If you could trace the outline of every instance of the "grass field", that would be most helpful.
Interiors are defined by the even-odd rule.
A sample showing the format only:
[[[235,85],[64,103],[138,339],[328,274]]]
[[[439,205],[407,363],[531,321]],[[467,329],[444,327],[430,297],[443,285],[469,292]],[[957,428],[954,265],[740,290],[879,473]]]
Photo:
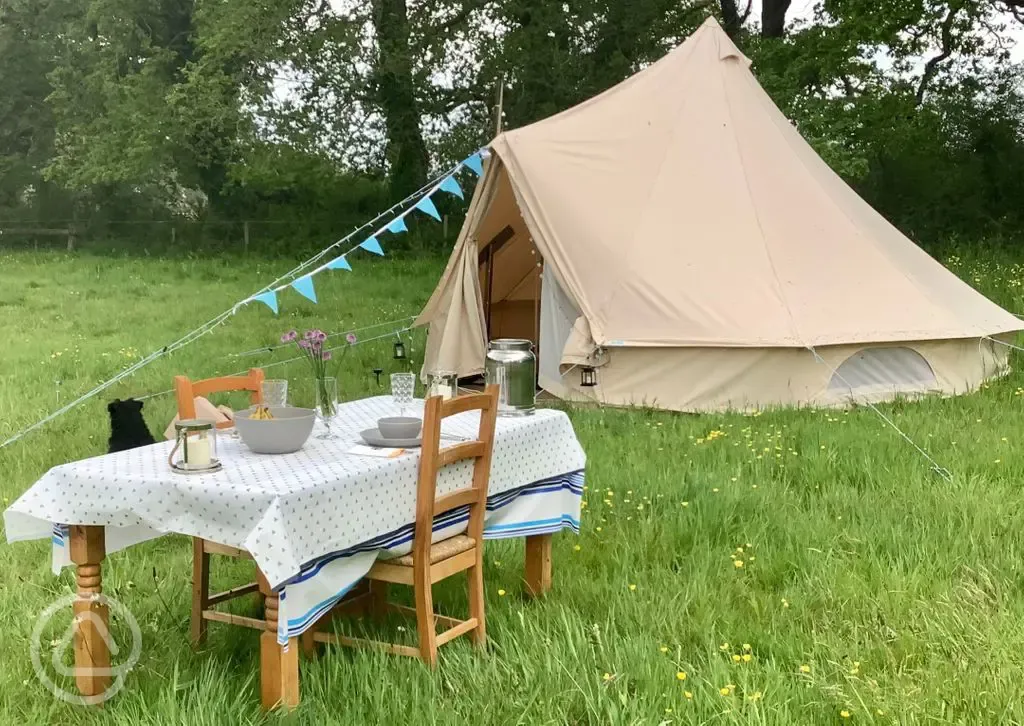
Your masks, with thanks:
[[[283,722],[305,724],[1024,724],[1024,500],[1020,440],[1024,425],[1024,374],[1017,372],[970,397],[884,407],[896,423],[953,473],[949,484],[870,410],[776,412],[753,416],[689,416],[622,410],[569,411],[589,457],[583,535],[555,537],[555,591],[538,603],[522,598],[522,544],[508,541],[487,544],[488,655],[481,657],[462,641],[443,649],[436,674],[411,660],[340,649],[302,667],[303,706],[290,716],[263,715],[258,708],[256,639],[249,632],[213,625],[208,646],[197,654],[186,644],[191,544],[172,536],[112,556],[106,561],[105,590],[130,607],[144,630],[143,654],[121,694],[99,711],[58,703],[37,681],[27,654],[37,613],[71,589],[71,578],[51,576],[46,542],[0,546],[0,624],[4,633],[0,666],[0,724],[234,724]],[[169,260],[25,253],[0,257],[0,441],[67,400],[246,296],[281,271],[282,264],[237,260]],[[284,359],[284,351],[240,360],[228,354],[270,344],[288,327],[340,330],[412,316],[424,301],[444,261],[383,260],[318,284],[319,307],[290,296],[279,320],[264,308],[244,309],[227,325],[0,453],[0,493],[6,506],[56,463],[101,453],[107,442],[106,400],[168,389],[173,374],[227,373]],[[954,270],[1013,312],[1024,312],[1024,270],[1014,263],[953,260]],[[390,339],[359,346],[345,362],[344,397],[374,393],[372,367],[391,365]],[[169,396],[146,402],[149,427],[161,432],[173,412]],[[455,612],[466,602],[459,588],[444,586],[435,601]],[[236,584],[245,572],[229,565],[215,571],[218,585]],[[299,383],[306,373],[294,364],[272,370]]]

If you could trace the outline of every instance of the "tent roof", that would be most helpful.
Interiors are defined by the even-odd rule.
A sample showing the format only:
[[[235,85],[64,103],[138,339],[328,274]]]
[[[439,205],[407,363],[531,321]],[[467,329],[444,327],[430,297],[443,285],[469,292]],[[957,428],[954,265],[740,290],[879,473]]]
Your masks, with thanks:
[[[854,193],[812,150],[754,79],[747,60],[712,18],[678,48],[611,90],[551,118],[499,135],[492,143],[493,158],[486,174],[507,175],[533,241],[586,318],[595,342],[602,345],[793,346],[977,337],[1024,328],[1020,321],[969,287],[921,250]],[[507,222],[491,218],[510,205],[501,205],[474,218],[479,227],[501,229]]]

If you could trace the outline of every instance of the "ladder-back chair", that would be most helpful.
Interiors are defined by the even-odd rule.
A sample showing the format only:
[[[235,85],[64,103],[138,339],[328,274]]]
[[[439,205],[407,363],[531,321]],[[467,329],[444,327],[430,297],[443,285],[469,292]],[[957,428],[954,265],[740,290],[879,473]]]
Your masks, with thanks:
[[[210,556],[214,554],[236,558],[253,559],[244,550],[193,537],[193,569],[191,623],[191,639],[194,645],[200,645],[206,640],[206,621],[217,621],[262,630],[267,626],[264,620],[216,611],[215,606],[221,603],[254,593],[259,596],[258,582],[254,582],[216,594],[210,594]],[[252,405],[263,404],[262,385],[264,374],[261,369],[253,368],[244,376],[227,376],[194,381],[185,376],[175,376],[174,382],[179,420],[196,418],[195,398],[216,393],[244,391],[249,392]],[[234,422],[229,421],[216,424],[218,428],[230,428]]]
[[[397,558],[377,561],[367,575],[377,607],[416,616],[419,646],[414,647],[347,637],[324,632],[313,632],[312,641],[345,645],[378,647],[392,653],[422,658],[431,668],[436,664],[438,647],[463,634],[469,633],[474,643],[482,647],[486,640],[483,574],[483,530],[498,403],[498,387],[490,384],[484,393],[465,395],[445,401],[439,395],[425,401],[421,456],[417,484],[416,517],[412,553]],[[433,611],[432,584],[462,572],[468,574],[469,618],[463,621],[438,615]],[[468,411],[480,411],[478,438],[441,449],[441,424],[444,418]],[[474,460],[471,485],[440,496],[436,492],[438,471],[463,460]],[[466,533],[431,543],[435,516],[464,507],[468,507],[469,519]],[[386,587],[391,583],[413,586],[415,609],[386,603]],[[442,633],[435,632],[437,622],[446,628]]]

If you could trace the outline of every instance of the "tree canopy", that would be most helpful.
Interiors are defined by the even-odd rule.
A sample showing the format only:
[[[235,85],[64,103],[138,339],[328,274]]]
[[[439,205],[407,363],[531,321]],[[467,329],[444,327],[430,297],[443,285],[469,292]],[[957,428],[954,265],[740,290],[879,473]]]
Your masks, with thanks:
[[[760,82],[824,159],[905,232],[924,242],[1021,238],[1024,220],[1024,77],[1013,57],[1013,30],[1024,35],[1024,0],[818,0],[811,18],[793,18],[790,0],[671,0],[371,0],[259,0],[238,4],[193,0],[7,0],[0,8],[0,221],[71,219],[316,219],[302,229],[320,229],[416,190],[437,170],[488,141],[496,128],[496,93],[503,88],[503,126],[511,129],[561,111],[619,82],[670,50],[713,13],[749,57]]]

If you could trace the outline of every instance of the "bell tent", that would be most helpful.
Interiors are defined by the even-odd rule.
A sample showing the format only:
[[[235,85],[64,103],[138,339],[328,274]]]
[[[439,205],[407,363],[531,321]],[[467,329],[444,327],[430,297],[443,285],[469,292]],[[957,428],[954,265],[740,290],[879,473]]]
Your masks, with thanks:
[[[1007,370],[1007,343],[1024,325],[936,262],[868,205],[820,159],[754,79],[749,62],[712,18],[676,49],[612,89],[555,116],[497,136],[443,277],[416,323],[430,326],[424,373],[446,370],[466,376],[482,373],[488,338],[527,338],[538,345],[538,385],[560,398],[688,411],[749,410],[769,406],[835,406],[931,392],[960,394]]]

